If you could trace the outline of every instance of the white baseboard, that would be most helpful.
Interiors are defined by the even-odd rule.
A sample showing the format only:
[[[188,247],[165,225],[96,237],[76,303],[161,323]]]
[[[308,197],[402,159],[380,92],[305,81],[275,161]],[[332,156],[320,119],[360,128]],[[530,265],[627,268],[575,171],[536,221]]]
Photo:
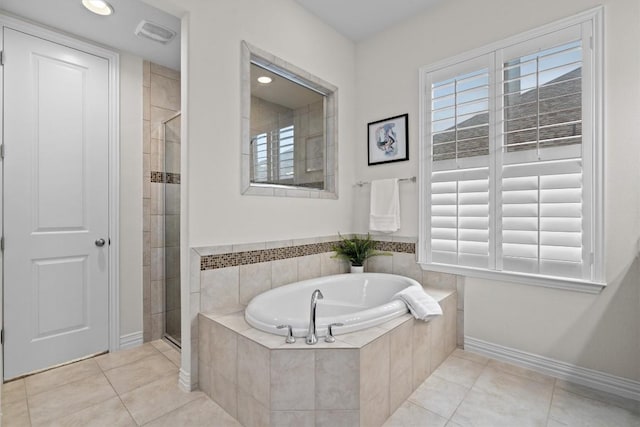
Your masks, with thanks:
[[[191,374],[183,369],[180,369],[179,374],[179,386],[185,391],[190,392],[195,390],[199,387],[197,383],[193,384],[191,382]]]
[[[619,377],[602,372],[578,366],[546,357],[491,343],[470,337],[464,336],[464,349],[542,373],[557,378],[627,398],[640,400],[640,381]]]
[[[140,332],[135,332],[130,334],[124,335],[120,337],[120,344],[119,348],[122,350],[132,348],[139,346],[143,344],[143,331],[138,331]]]

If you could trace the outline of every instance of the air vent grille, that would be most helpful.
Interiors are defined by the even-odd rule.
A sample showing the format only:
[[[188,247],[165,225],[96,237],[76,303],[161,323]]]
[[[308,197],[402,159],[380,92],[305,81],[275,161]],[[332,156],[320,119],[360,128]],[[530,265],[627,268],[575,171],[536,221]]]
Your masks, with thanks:
[[[166,27],[144,20],[138,24],[138,25],[135,31],[135,34],[140,37],[146,38],[159,43],[166,44],[170,42],[176,36],[176,32]]]

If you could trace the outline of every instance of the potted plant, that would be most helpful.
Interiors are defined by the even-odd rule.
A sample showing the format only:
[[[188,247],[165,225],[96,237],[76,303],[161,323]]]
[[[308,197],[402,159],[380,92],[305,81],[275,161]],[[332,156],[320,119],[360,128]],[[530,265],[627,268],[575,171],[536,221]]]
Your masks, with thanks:
[[[362,273],[364,270],[364,264],[365,260],[373,256],[386,255],[392,255],[389,253],[381,252],[374,249],[375,243],[371,238],[369,234],[367,234],[366,238],[361,238],[356,235],[350,238],[345,238],[339,234],[341,241],[331,249],[336,252],[332,258],[339,258],[347,260],[351,263],[351,273]]]

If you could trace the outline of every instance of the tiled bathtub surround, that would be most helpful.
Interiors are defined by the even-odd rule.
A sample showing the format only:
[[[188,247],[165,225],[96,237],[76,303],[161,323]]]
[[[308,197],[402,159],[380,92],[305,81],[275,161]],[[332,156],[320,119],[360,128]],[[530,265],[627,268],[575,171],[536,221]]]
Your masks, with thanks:
[[[223,310],[227,313],[243,309],[254,296],[273,288],[298,281],[348,272],[348,262],[334,258],[331,248],[339,239],[338,235],[324,237],[233,245],[192,248],[190,256],[191,293],[190,298],[190,316],[191,330],[190,351],[191,369],[189,373],[191,387],[197,387],[198,375],[198,314]],[[462,289],[462,282],[454,275],[422,271],[415,259],[415,238],[382,236],[371,236],[377,243],[379,249],[391,252],[391,256],[379,256],[371,258],[366,262],[365,271],[397,274],[413,278],[425,286],[451,290]],[[458,345],[462,345],[462,328],[463,314],[461,301],[459,301],[457,315]]]
[[[445,359],[456,348],[456,292],[430,288],[429,291],[443,306],[444,315],[428,322],[418,321],[408,315],[360,332],[336,336],[336,343],[328,344],[321,340],[314,346],[306,345],[301,338],[294,344],[284,344],[284,337],[268,334],[252,328],[244,320],[244,311],[227,314],[200,314],[199,319],[199,383],[202,390],[245,426],[278,426],[282,425],[313,426],[357,425],[369,427],[380,426]]]

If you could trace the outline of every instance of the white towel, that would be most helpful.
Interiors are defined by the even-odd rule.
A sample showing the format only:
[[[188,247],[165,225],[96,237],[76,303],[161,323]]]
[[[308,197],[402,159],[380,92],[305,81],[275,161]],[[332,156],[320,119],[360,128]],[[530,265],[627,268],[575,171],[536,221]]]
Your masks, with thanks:
[[[391,299],[399,299],[406,303],[410,311],[416,319],[426,320],[431,317],[444,314],[438,302],[424,291],[422,287],[414,286],[410,286],[395,294]]]
[[[370,221],[369,227],[371,231],[392,232],[399,230],[400,226],[400,208],[399,197],[398,178],[393,179],[373,180],[371,184]]]

